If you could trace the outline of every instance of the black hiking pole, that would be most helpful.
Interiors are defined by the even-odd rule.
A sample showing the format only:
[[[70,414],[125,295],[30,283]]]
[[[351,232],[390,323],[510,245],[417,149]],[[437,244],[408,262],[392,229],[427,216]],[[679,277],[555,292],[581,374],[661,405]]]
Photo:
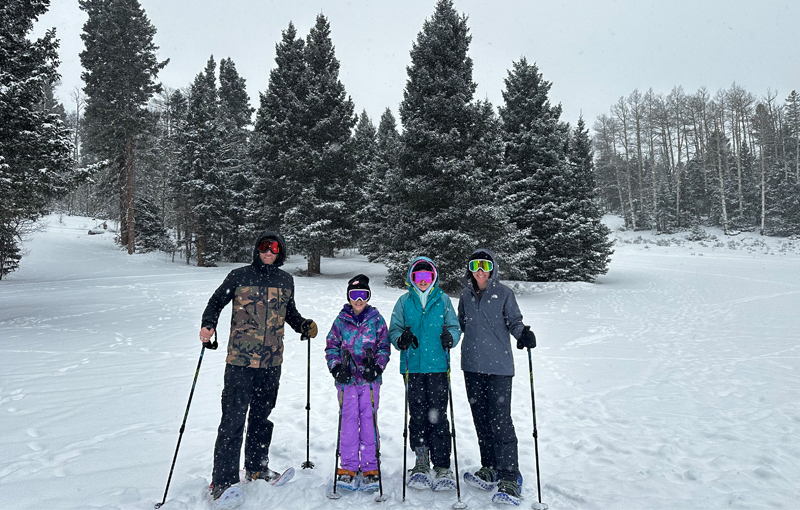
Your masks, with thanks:
[[[406,489],[407,458],[408,436],[408,416],[409,412],[408,391],[409,369],[409,352],[407,348],[406,353],[406,367],[404,380],[405,382],[404,388],[405,388],[404,396],[405,404],[404,429],[403,434],[404,439],[403,456],[403,480],[402,478],[403,488],[402,501],[405,501]]]
[[[539,463],[538,434],[536,415],[534,386],[533,369],[531,351],[530,347],[528,350],[529,370],[530,376],[531,392],[532,404],[533,426],[533,436],[535,443],[535,458],[537,479],[538,499],[539,501],[538,506],[533,506],[538,510],[547,510],[548,505],[542,502]]]
[[[302,328],[301,341],[308,341],[307,372],[307,403],[306,407],[307,413],[307,460],[301,464],[303,469],[309,468],[314,469],[314,463],[310,461],[310,408],[311,410],[310,401],[310,385],[311,363],[311,340],[307,328]]]
[[[158,509],[165,503],[173,472],[186,423],[192,399],[206,347],[205,341],[202,346],[189,397],[182,424],[179,431],[179,436],[167,482],[163,498],[161,502],[155,504],[154,508]],[[215,329],[215,338],[213,343],[208,343],[208,348],[214,350],[218,348],[217,335]]]
[[[379,481],[379,496],[375,498],[376,503],[386,501],[386,497],[383,495],[382,482],[381,462],[380,457],[379,432],[378,433],[377,417],[372,382],[370,382],[370,392],[371,406],[374,430],[377,466]],[[370,362],[374,361],[374,355],[372,350],[368,348],[366,351],[366,359]]]
[[[453,403],[451,381],[450,358],[450,349],[447,349],[446,352],[448,392],[449,404],[451,419],[453,450],[455,474],[457,489],[457,502],[452,505],[452,509],[466,509],[468,505],[464,502],[461,501],[460,492],[460,486],[458,466],[456,440],[456,432],[453,408],[454,409]],[[445,329],[446,329],[446,326],[441,326]]]
[[[343,400],[344,386],[340,389],[337,388],[339,395],[339,415],[337,437],[333,483],[333,492],[327,495],[329,499],[337,499],[341,498],[341,494],[336,493],[337,485],[337,477],[340,455],[340,443],[342,419]]]
[[[379,480],[379,496],[375,497],[375,502],[384,502],[387,498],[383,495],[382,482],[379,436],[373,389],[373,385],[370,381],[370,394],[372,414],[374,429],[377,467]],[[374,355],[372,350],[368,348],[366,351],[366,360],[374,360]]]

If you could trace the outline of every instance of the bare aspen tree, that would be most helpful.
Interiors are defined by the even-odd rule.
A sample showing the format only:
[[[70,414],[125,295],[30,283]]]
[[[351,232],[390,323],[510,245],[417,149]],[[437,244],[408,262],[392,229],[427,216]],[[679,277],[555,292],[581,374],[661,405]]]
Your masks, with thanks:
[[[634,206],[632,190],[632,183],[630,167],[629,131],[630,113],[624,97],[620,97],[617,103],[612,108],[612,112],[618,122],[618,126],[622,129],[617,130],[617,137],[623,145],[625,153],[625,169],[627,184],[627,191],[630,215],[631,220],[629,225],[636,231],[636,211]],[[627,219],[625,224],[628,225]]]
[[[681,157],[682,149],[682,134],[685,127],[684,120],[685,96],[682,87],[675,87],[670,94],[669,99],[669,103],[672,107],[673,121],[675,123],[676,133],[675,139],[676,143],[677,157],[675,164],[675,185],[676,207],[676,220],[678,225],[680,225],[681,197],[682,167]]]
[[[651,172],[653,204],[654,218],[656,222],[656,228],[661,228],[657,196],[659,181],[657,175],[657,168],[655,158],[655,139],[656,135],[655,124],[655,114],[657,98],[651,87],[644,97],[644,102],[646,109],[648,152]]]
[[[629,96],[627,100],[629,105],[634,129],[635,129],[637,163],[637,175],[639,196],[640,210],[644,211],[646,202],[644,195],[644,179],[642,145],[642,136],[644,109],[642,94],[636,88]],[[654,210],[653,218],[657,217]]]
[[[794,89],[786,99],[786,117],[788,129],[790,133],[794,138],[795,142],[795,182],[800,182],[800,95]]]
[[[727,105],[730,111],[731,119],[731,137],[733,144],[733,148],[737,171],[737,191],[740,217],[744,216],[744,200],[743,181],[742,158],[741,160],[743,142],[742,123],[743,118],[748,115],[748,96],[745,90],[734,83],[731,88],[727,93]]]

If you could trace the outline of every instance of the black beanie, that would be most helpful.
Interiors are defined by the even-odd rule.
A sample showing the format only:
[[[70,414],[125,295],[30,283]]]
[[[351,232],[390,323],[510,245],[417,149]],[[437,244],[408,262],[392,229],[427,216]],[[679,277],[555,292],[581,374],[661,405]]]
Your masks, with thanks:
[[[472,254],[469,260],[471,261],[474,260],[489,260],[493,262],[494,262],[493,257],[488,253],[485,251],[481,250]]]
[[[369,278],[363,274],[359,274],[354,277],[348,281],[347,292],[348,300],[349,298],[349,291],[353,289],[359,289],[370,290],[369,283]]]

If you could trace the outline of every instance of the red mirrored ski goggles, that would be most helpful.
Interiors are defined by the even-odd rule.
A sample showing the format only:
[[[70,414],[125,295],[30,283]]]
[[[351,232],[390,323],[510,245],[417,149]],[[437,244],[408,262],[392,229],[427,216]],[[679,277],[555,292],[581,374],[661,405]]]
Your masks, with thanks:
[[[280,250],[280,245],[278,241],[270,239],[265,239],[260,242],[258,246],[258,250],[261,254],[270,251],[275,254],[279,254]]]

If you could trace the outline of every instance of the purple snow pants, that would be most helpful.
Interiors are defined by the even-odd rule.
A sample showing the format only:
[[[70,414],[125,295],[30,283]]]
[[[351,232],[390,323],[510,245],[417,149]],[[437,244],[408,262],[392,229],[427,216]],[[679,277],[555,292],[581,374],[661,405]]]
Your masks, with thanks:
[[[370,385],[344,385],[337,391],[345,391],[342,400],[342,416],[340,448],[341,460],[341,468],[356,472],[360,469],[363,472],[373,471],[377,470],[375,438],[375,429],[373,424],[370,394]],[[379,403],[380,384],[371,383],[374,396],[376,417]],[[336,397],[340,397],[339,392]]]

